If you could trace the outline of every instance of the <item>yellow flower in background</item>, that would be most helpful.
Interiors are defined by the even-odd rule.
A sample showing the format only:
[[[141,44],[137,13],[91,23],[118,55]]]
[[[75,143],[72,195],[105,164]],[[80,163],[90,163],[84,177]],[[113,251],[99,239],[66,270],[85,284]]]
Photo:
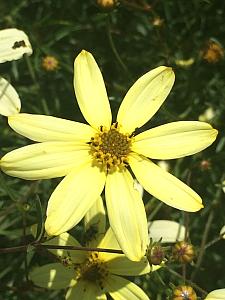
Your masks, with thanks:
[[[57,70],[59,66],[59,61],[53,56],[47,55],[49,56],[45,56],[42,60],[42,65],[43,69],[47,70],[45,71],[51,71],[49,72]]]
[[[147,300],[149,299],[142,289],[130,281],[121,276],[131,276],[142,275],[150,272],[150,267],[146,258],[142,258],[140,262],[133,262],[126,258],[124,255],[120,254],[101,252],[71,251],[61,250],[50,250],[58,259],[61,263],[53,263],[38,267],[31,272],[29,278],[37,285],[45,288],[56,289],[68,288],[65,299],[69,300],[80,299],[84,300],[95,299],[107,299],[105,294],[110,294],[113,299]],[[104,209],[101,198],[99,198],[85,216],[85,229],[86,233],[90,230],[90,226],[97,225],[96,239],[92,239],[90,246],[95,247],[120,250],[120,248],[111,229],[105,233],[105,222]],[[62,234],[46,243],[46,244],[59,245],[81,246],[78,241],[67,233]],[[158,267],[154,267],[155,271]]]
[[[209,293],[205,299],[206,300],[225,300],[225,288],[223,289],[218,289],[213,291]]]
[[[210,40],[209,40],[205,48],[202,52],[202,56],[204,60],[205,60],[209,63],[216,63],[222,59],[224,58],[224,50],[220,43],[217,41],[212,39]]]
[[[12,28],[8,29],[0,30],[0,63],[6,62],[7,61],[16,60],[22,57],[24,54],[31,55],[33,51],[31,45],[27,36],[24,32],[15,28]]]
[[[178,209],[193,212],[203,208],[200,196],[178,179],[153,163],[149,158],[162,160],[179,158],[196,153],[206,148],[216,139],[217,131],[207,123],[195,121],[184,121],[174,122],[156,127],[139,134],[135,134],[135,129],[143,126],[157,111],[163,103],[172,88],[174,81],[174,74],[171,68],[161,66],[147,73],[137,80],[127,93],[119,109],[116,122],[112,124],[112,117],[109,103],[102,75],[92,55],[83,50],[74,61],[74,84],[75,92],[80,109],[86,120],[90,125],[48,116],[25,114],[19,114],[9,117],[9,125],[17,132],[39,143],[23,147],[6,154],[1,160],[1,169],[9,175],[30,180],[43,179],[66,176],[56,188],[49,200],[45,228],[49,235],[57,235],[70,229],[80,221],[102,192],[105,186],[105,196],[110,225],[122,250],[132,260],[138,260],[145,254],[148,238],[146,215],[142,199],[135,186],[129,167],[145,190],[165,203]]]

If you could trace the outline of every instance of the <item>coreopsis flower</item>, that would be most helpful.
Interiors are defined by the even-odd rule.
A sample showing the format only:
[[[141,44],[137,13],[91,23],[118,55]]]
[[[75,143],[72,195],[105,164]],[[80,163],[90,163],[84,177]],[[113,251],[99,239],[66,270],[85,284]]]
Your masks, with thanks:
[[[59,61],[53,56],[47,55],[49,56],[45,56],[42,60],[42,66],[44,70],[45,68],[45,70],[50,72],[53,71],[57,70],[57,69],[59,66]]]
[[[0,114],[6,116],[10,116],[19,113],[21,108],[21,102],[19,96],[16,91],[10,83],[5,79],[1,77],[0,78]]]
[[[207,44],[207,45],[202,53],[202,55],[203,59],[207,61],[209,63],[216,63],[222,59],[224,58],[224,50],[220,43],[215,40],[209,40]]]
[[[191,286],[181,285],[183,286],[179,286],[174,289],[173,294],[172,300],[197,300],[197,296],[194,290]]]
[[[6,29],[0,30],[0,63],[6,62],[7,61],[16,60],[20,58],[25,54],[30,55],[32,54],[32,48],[28,38],[26,34],[22,31],[15,28],[8,28],[10,29]]]
[[[146,258],[143,257],[139,262],[135,262],[131,261],[121,254],[101,252],[73,251],[63,250],[49,250],[56,255],[59,261],[58,263],[53,263],[38,267],[31,272],[29,278],[37,285],[45,288],[56,289],[68,288],[65,298],[68,300],[79,299],[85,300],[94,299],[106,299],[106,294],[110,294],[113,299],[122,299],[145,300],[149,299],[142,289],[130,281],[121,276],[131,276],[142,275],[150,272],[150,267]],[[86,216],[85,226],[86,232],[90,229],[89,225],[98,224],[96,239],[92,239],[91,247],[94,247],[121,250],[111,229],[107,230],[106,234],[101,230],[104,230],[104,209],[102,205],[101,199],[98,199]],[[79,242],[67,233],[64,233],[46,243],[53,245],[61,245],[80,246]]]
[[[225,288],[223,289],[218,289],[211,292],[206,296],[205,300],[225,300]]]
[[[199,152],[209,146],[216,139],[217,131],[207,123],[194,121],[186,121],[174,122],[153,128],[137,135],[135,129],[144,125],[156,112],[163,103],[172,88],[174,81],[174,74],[171,68],[161,66],[143,75],[128,91],[119,109],[116,122],[112,124],[112,116],[105,86],[101,73],[96,62],[91,54],[83,50],[77,57],[74,64],[74,84],[75,92],[80,109],[89,125],[84,124],[49,116],[26,114],[19,114],[8,117],[9,125],[17,132],[39,143],[23,147],[6,154],[1,160],[1,169],[9,175],[30,180],[45,179],[66,176],[52,194],[48,203],[47,216],[45,227],[49,235],[58,235],[70,229],[80,221],[102,192],[105,186],[105,196],[110,225],[124,253],[132,260],[139,260],[145,253],[148,241],[147,222],[145,211],[141,196],[134,186],[134,180],[131,174],[130,169],[144,189],[157,198],[169,205],[178,209],[192,212],[197,211],[203,207],[200,196],[174,176],[163,170],[148,158],[162,160],[179,158]]]

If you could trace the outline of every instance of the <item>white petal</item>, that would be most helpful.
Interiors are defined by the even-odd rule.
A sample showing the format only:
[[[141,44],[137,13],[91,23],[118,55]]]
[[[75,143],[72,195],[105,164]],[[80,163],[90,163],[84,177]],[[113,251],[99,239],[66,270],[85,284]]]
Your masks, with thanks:
[[[109,293],[114,300],[149,300],[149,298],[144,292],[144,291],[135,284],[121,277],[113,275],[112,276],[111,274],[106,283],[106,287]]]
[[[12,28],[8,29],[0,30],[0,63],[2,63],[6,61],[16,60],[20,58],[25,54],[30,55],[32,54],[32,48],[30,44],[29,40],[26,34],[22,31],[14,28]]]
[[[0,114],[6,116],[10,116],[16,114],[18,114],[21,108],[21,102],[19,96],[16,91],[13,87],[8,81],[1,77],[0,78]]]
[[[102,126],[108,129],[110,128],[112,120],[111,111],[103,78],[100,70],[92,54],[84,50],[76,57],[74,64],[74,85],[75,93],[77,98],[78,104],[83,115],[86,120],[93,128],[98,129]]]
[[[173,243],[177,241],[181,241],[185,239],[185,227],[182,225],[174,221],[166,220],[156,220],[149,223],[149,237],[153,239],[152,240],[157,242],[162,238],[161,242],[166,243]]]
[[[48,203],[47,214],[47,219],[45,225],[46,232],[50,235],[57,235],[66,231],[67,231],[77,224],[84,216],[94,203],[101,193],[104,187],[105,181],[105,173],[99,171],[99,168],[95,167],[94,168],[91,164],[87,164],[80,169],[73,171],[67,175],[57,187],[51,196]]]
[[[106,196],[107,211],[108,211],[110,225],[114,232],[120,246],[127,257],[132,260],[140,260],[144,256],[148,242],[147,229],[147,222],[146,215],[142,199],[139,192],[134,187],[134,181],[128,170],[125,170],[121,172],[115,172],[107,175],[106,186],[105,190]]]

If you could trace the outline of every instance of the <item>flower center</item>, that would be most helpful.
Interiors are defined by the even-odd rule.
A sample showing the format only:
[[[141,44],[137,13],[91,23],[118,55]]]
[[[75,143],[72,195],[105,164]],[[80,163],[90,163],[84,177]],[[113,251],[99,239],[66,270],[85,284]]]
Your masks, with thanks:
[[[101,289],[105,288],[104,287],[104,283],[108,275],[108,271],[105,262],[99,259],[98,254],[99,253],[93,252],[84,263],[80,264],[76,269],[76,278],[77,280],[81,279],[89,281],[95,284],[98,284]]]
[[[131,145],[132,139],[129,135],[123,134],[119,132],[118,123],[114,123],[108,131],[101,127],[99,132],[95,136],[91,138],[90,147],[91,145],[91,154],[93,155],[94,161],[101,169],[109,171],[114,171],[119,168],[120,169],[126,166],[128,162],[127,157],[131,150]]]

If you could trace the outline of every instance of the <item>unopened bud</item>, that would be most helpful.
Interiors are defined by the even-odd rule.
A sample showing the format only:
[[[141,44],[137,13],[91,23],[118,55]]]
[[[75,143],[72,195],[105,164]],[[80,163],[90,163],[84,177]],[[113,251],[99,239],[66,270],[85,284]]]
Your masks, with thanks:
[[[193,245],[188,243],[184,241],[179,241],[181,242],[178,242],[173,246],[172,253],[174,260],[179,262],[182,263],[190,263],[193,259],[195,255],[195,253]]]
[[[151,266],[152,265],[160,265],[164,259],[165,258],[165,254],[163,249],[161,245],[157,244],[154,245],[149,247],[146,254],[148,260]]]
[[[173,294],[172,300],[197,300],[197,296],[194,290],[191,286],[187,286],[183,285],[185,286],[179,286],[174,289]]]

